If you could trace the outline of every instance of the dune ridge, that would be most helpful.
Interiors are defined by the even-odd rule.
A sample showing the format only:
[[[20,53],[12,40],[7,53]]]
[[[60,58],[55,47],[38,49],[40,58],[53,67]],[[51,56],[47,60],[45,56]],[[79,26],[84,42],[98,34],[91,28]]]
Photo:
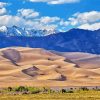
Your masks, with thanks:
[[[97,58],[96,55],[90,56],[83,53],[78,54],[78,57],[76,57],[75,57],[75,53],[70,54],[66,54],[66,56],[57,54],[57,53],[42,49],[38,48],[11,47],[12,48],[8,48],[0,49],[0,87],[11,86],[23,85],[34,86],[95,86],[100,85],[100,67],[95,67],[95,66],[91,68],[91,66],[93,62],[90,62],[96,59],[97,62]],[[89,61],[89,64],[84,65],[87,60]],[[72,55],[74,55],[73,58],[74,56],[74,60],[72,59]],[[75,58],[76,58],[78,59],[76,60],[75,60]],[[84,63],[82,62],[83,60],[84,62]],[[77,56],[77,52],[76,55]],[[85,66],[87,67],[84,67]]]

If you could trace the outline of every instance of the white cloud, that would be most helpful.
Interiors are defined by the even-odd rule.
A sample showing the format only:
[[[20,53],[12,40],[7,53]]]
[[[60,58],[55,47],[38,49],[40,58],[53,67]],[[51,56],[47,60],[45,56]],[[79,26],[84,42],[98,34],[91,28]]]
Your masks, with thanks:
[[[25,20],[17,16],[7,15],[4,15],[0,16],[0,26],[11,26],[16,25],[21,26],[25,24],[25,22],[24,24]]]
[[[67,21],[65,21],[62,19],[59,24],[62,26],[68,26],[69,24],[69,22]]]
[[[47,16],[39,17],[39,12],[38,12],[33,9],[19,9],[16,15],[10,15],[6,13],[7,11],[5,7],[3,6],[6,6],[6,3],[1,3],[0,1],[0,27],[2,26],[6,26],[10,27],[14,25],[21,27],[29,28],[38,29],[43,29],[41,30],[45,29],[49,30],[53,30],[58,27],[57,26],[57,25],[55,24],[53,24],[61,19],[58,17],[51,17]]]
[[[100,21],[100,12],[98,11],[92,11],[88,12],[80,13],[75,13],[72,17],[68,19],[70,21],[71,25],[76,25],[89,23],[93,23],[97,21]]]
[[[47,3],[50,4],[60,4],[71,3],[75,3],[80,1],[78,0],[53,0]]]
[[[19,9],[18,11],[18,15],[23,17],[27,19],[35,18],[35,17],[39,16],[39,12],[37,12],[32,9]]]
[[[0,8],[0,15],[2,15],[6,13],[7,12],[5,8]]]
[[[49,30],[47,31],[51,30],[55,30],[57,27],[57,25],[53,24],[49,25],[45,25],[40,28],[43,30]]]
[[[69,19],[65,21],[65,20],[60,18],[56,16],[52,17],[48,16],[38,17],[31,16],[31,17],[28,16],[32,14],[28,13],[22,13],[22,16],[20,13],[20,17],[18,14],[14,16],[5,14],[3,13],[6,12],[5,10],[3,11],[2,12],[0,16],[0,26],[11,26],[16,25],[20,27],[24,27],[28,28],[39,29],[54,30],[59,28],[59,30],[65,30],[63,31],[67,30],[67,27],[71,26],[71,27],[75,26],[74,27],[82,28],[80,29],[96,30],[100,28],[99,14],[100,13],[96,11],[92,11],[92,15],[90,12],[87,14],[88,18],[87,16],[86,18],[86,13],[77,13],[73,15],[74,17],[70,18]],[[77,18],[75,20],[74,16],[75,17]],[[83,14],[83,18],[81,18],[82,16]],[[32,12],[33,14],[33,9]],[[80,18],[78,17],[81,16]],[[34,12],[36,12],[35,10]],[[84,17],[84,21],[83,19]]]
[[[21,27],[29,28],[34,29],[38,29],[45,30],[43,29],[50,30],[54,30],[58,27],[57,26],[56,24],[48,24],[50,23],[45,24],[41,22],[40,21],[41,18],[37,19],[25,19],[19,16],[6,15],[2,15],[1,17],[0,15],[0,27],[3,26],[9,26],[10,27],[14,25]]]
[[[54,17],[44,16],[46,17],[41,17],[40,20],[40,22],[46,24],[55,22],[60,20],[60,18],[58,17]]]
[[[26,21],[25,24],[27,28],[33,28],[38,30],[38,29],[42,30],[46,29],[47,30],[55,30],[56,29],[58,25],[56,24],[49,24],[49,22],[45,24],[45,23],[40,22],[40,20],[42,18],[38,18],[40,19],[29,20]]]
[[[79,0],[30,0],[28,1],[35,2],[44,2],[48,4],[60,4],[71,3],[75,3],[81,1]]]
[[[97,30],[100,29],[100,23],[88,24],[89,23],[85,24],[84,24],[78,27],[78,28],[83,29],[93,30]]]
[[[7,5],[7,3],[1,2],[0,3],[0,8],[2,8]]]
[[[0,16],[6,14],[8,12],[10,11],[7,11],[6,6],[10,5],[10,3],[2,2],[0,2]]]

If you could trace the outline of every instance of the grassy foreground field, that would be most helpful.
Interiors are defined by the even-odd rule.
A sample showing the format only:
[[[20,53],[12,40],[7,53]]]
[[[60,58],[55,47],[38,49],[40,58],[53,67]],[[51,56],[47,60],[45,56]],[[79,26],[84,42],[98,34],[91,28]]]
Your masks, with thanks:
[[[14,96],[10,95],[6,95],[8,94],[4,95],[0,95],[0,100],[100,100],[100,91],[85,91],[83,92],[82,90],[81,92],[67,93],[52,93],[48,94],[50,93],[42,94],[30,94],[26,95],[28,94],[20,95],[12,95]]]

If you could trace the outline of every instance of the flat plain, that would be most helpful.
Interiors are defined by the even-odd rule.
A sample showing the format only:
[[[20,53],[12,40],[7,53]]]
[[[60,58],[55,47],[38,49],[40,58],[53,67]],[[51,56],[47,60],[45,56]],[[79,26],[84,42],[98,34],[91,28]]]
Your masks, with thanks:
[[[59,93],[47,94],[38,94],[24,95],[0,95],[0,100],[100,100],[100,91],[87,91],[89,92],[85,92],[77,93],[78,92],[74,93],[62,93],[64,94]]]

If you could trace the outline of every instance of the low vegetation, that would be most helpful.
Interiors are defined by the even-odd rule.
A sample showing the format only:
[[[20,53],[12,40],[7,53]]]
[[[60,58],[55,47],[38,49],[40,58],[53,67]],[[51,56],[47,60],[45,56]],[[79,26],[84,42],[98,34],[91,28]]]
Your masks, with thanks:
[[[100,89],[98,87],[92,88],[94,89],[89,89],[85,87],[78,88],[78,89],[76,88],[72,89],[74,88],[66,89],[52,89],[44,87],[43,88],[31,87],[24,86],[21,86],[17,87],[11,87],[0,89],[0,100],[100,100]]]

